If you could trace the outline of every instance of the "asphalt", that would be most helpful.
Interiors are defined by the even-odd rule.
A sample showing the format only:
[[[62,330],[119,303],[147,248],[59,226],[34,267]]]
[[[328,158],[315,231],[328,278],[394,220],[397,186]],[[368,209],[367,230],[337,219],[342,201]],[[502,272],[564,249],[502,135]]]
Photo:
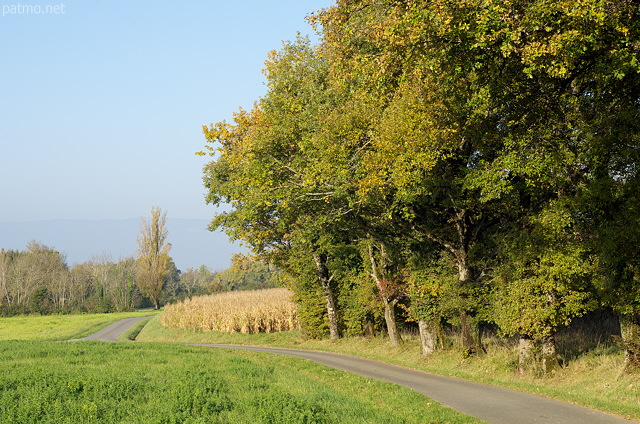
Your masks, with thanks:
[[[209,344],[196,344],[204,347],[245,350],[293,356],[313,361],[337,369],[370,378],[384,381],[407,387],[453,409],[493,424],[532,424],[537,423],[560,424],[628,424],[632,421],[568,403],[526,393],[429,373],[367,359],[333,353],[303,350],[239,345]],[[119,321],[84,339],[114,342],[116,338],[138,321],[147,317],[141,317]]]

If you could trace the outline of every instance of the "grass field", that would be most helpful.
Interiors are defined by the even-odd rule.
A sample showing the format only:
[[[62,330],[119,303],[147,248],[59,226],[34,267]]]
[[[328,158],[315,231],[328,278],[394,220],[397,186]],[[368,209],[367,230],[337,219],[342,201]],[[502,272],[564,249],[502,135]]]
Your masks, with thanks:
[[[408,389],[338,371],[301,359],[255,352],[229,351],[164,343],[147,343],[55,342],[44,340],[52,337],[49,321],[34,316],[2,319],[3,334],[17,334],[25,326],[31,329],[28,340],[0,340],[0,422],[7,423],[386,423],[476,423],[480,421],[448,409]],[[75,338],[84,334],[85,330],[78,316],[60,316],[53,320],[66,329],[60,339]],[[37,326],[46,322],[45,328],[38,331]]]
[[[137,317],[157,314],[158,312],[147,310],[147,311],[101,314],[54,315],[41,316],[37,315],[6,317],[0,317],[0,341],[11,340],[47,340],[52,341],[67,340],[75,338],[81,338],[93,333],[109,324],[125,318]]]
[[[555,376],[543,377],[532,375],[521,377],[515,373],[517,355],[513,347],[498,339],[487,339],[487,354],[473,358],[464,358],[460,353],[453,350],[441,352],[427,359],[421,359],[419,341],[416,336],[405,335],[405,343],[397,348],[391,346],[386,338],[380,337],[370,339],[356,338],[345,338],[335,342],[324,340],[306,340],[300,332],[289,332],[255,335],[168,329],[161,326],[154,317],[138,336],[138,340],[195,343],[222,343],[260,345],[331,351],[375,359],[408,367],[538,394],[570,402],[633,419],[640,422],[640,375],[621,375],[623,355],[616,349],[597,350],[580,356],[568,364]]]

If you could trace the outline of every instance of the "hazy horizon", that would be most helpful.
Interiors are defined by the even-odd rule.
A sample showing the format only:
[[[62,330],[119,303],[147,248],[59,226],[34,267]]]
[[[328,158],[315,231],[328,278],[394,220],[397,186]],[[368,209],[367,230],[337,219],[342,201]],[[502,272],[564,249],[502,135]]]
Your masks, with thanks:
[[[106,256],[114,261],[135,255],[141,218],[132,217],[124,219],[56,219],[29,221],[0,222],[0,249],[24,250],[30,241],[35,241],[56,249],[66,255],[69,266]],[[179,270],[184,271],[188,268],[195,268],[204,265],[215,271],[223,270],[229,266],[231,257],[234,253],[245,253],[247,249],[230,242],[226,234],[219,231],[213,232],[207,230],[208,220],[204,219],[167,218],[168,242],[172,244],[170,254]]]
[[[0,15],[0,35],[4,40],[0,80],[2,124],[0,128],[0,193],[3,205],[0,209],[0,248],[24,249],[30,238],[65,252],[71,263],[108,248],[115,257],[134,248],[139,224],[111,229],[123,240],[117,241],[108,230],[82,230],[59,221],[125,221],[148,215],[154,205],[168,212],[168,219],[210,219],[217,209],[205,203],[206,190],[202,183],[202,168],[211,158],[194,155],[206,145],[201,126],[232,118],[239,107],[249,108],[267,91],[262,69],[270,51],[281,49],[283,41],[296,39],[298,32],[316,37],[305,16],[333,3],[329,0],[280,0],[276,2],[195,0],[183,5],[165,1],[97,2],[66,0],[46,13],[45,5],[32,4]],[[202,265],[224,267],[234,247],[223,233],[191,232],[169,228],[169,238],[176,237],[172,252],[179,269]],[[41,229],[41,234],[28,228],[28,222]],[[87,231],[97,234],[93,239],[86,236]],[[49,227],[65,227],[57,232]]]

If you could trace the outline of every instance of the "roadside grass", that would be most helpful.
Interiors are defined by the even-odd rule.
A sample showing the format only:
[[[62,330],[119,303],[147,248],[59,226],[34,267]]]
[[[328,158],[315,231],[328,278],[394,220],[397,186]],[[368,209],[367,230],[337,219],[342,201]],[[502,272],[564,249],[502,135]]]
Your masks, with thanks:
[[[533,373],[520,377],[516,372],[517,351],[513,342],[495,337],[485,338],[487,354],[467,359],[459,352],[452,349],[439,352],[426,359],[420,358],[420,344],[417,335],[405,334],[403,344],[399,347],[392,347],[385,336],[366,339],[358,337],[344,338],[334,342],[327,340],[307,340],[300,331],[265,334],[245,334],[166,329],[153,317],[139,335],[137,340],[174,342],[179,343],[216,343],[258,345],[327,351],[341,353],[378,360],[425,371],[518,390],[566,401],[632,419],[640,423],[640,375],[622,374],[624,355],[614,346],[605,345],[572,357],[559,372],[551,376],[544,376]]]
[[[123,342],[127,342],[135,341],[140,332],[147,324],[153,317],[149,317],[137,322],[131,327],[117,338],[118,341]]]
[[[161,343],[108,343],[94,342],[2,341],[0,345],[0,416],[5,423],[231,423],[472,423],[480,421],[442,406],[409,389],[353,375],[297,358],[254,352],[234,351]]]
[[[144,311],[102,314],[90,314],[48,315],[44,316],[38,315],[26,315],[0,318],[0,341],[11,340],[38,340],[59,341],[85,337],[114,322],[128,318],[152,315],[159,313],[151,310]]]

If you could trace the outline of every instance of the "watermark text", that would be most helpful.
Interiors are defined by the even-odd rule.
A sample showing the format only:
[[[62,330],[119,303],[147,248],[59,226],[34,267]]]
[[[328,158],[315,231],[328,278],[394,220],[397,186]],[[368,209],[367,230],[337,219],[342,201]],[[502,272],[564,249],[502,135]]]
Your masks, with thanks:
[[[2,4],[2,17],[13,15],[65,15],[65,4],[62,3],[58,4],[41,5],[37,4],[28,4],[17,3],[13,4]]]

